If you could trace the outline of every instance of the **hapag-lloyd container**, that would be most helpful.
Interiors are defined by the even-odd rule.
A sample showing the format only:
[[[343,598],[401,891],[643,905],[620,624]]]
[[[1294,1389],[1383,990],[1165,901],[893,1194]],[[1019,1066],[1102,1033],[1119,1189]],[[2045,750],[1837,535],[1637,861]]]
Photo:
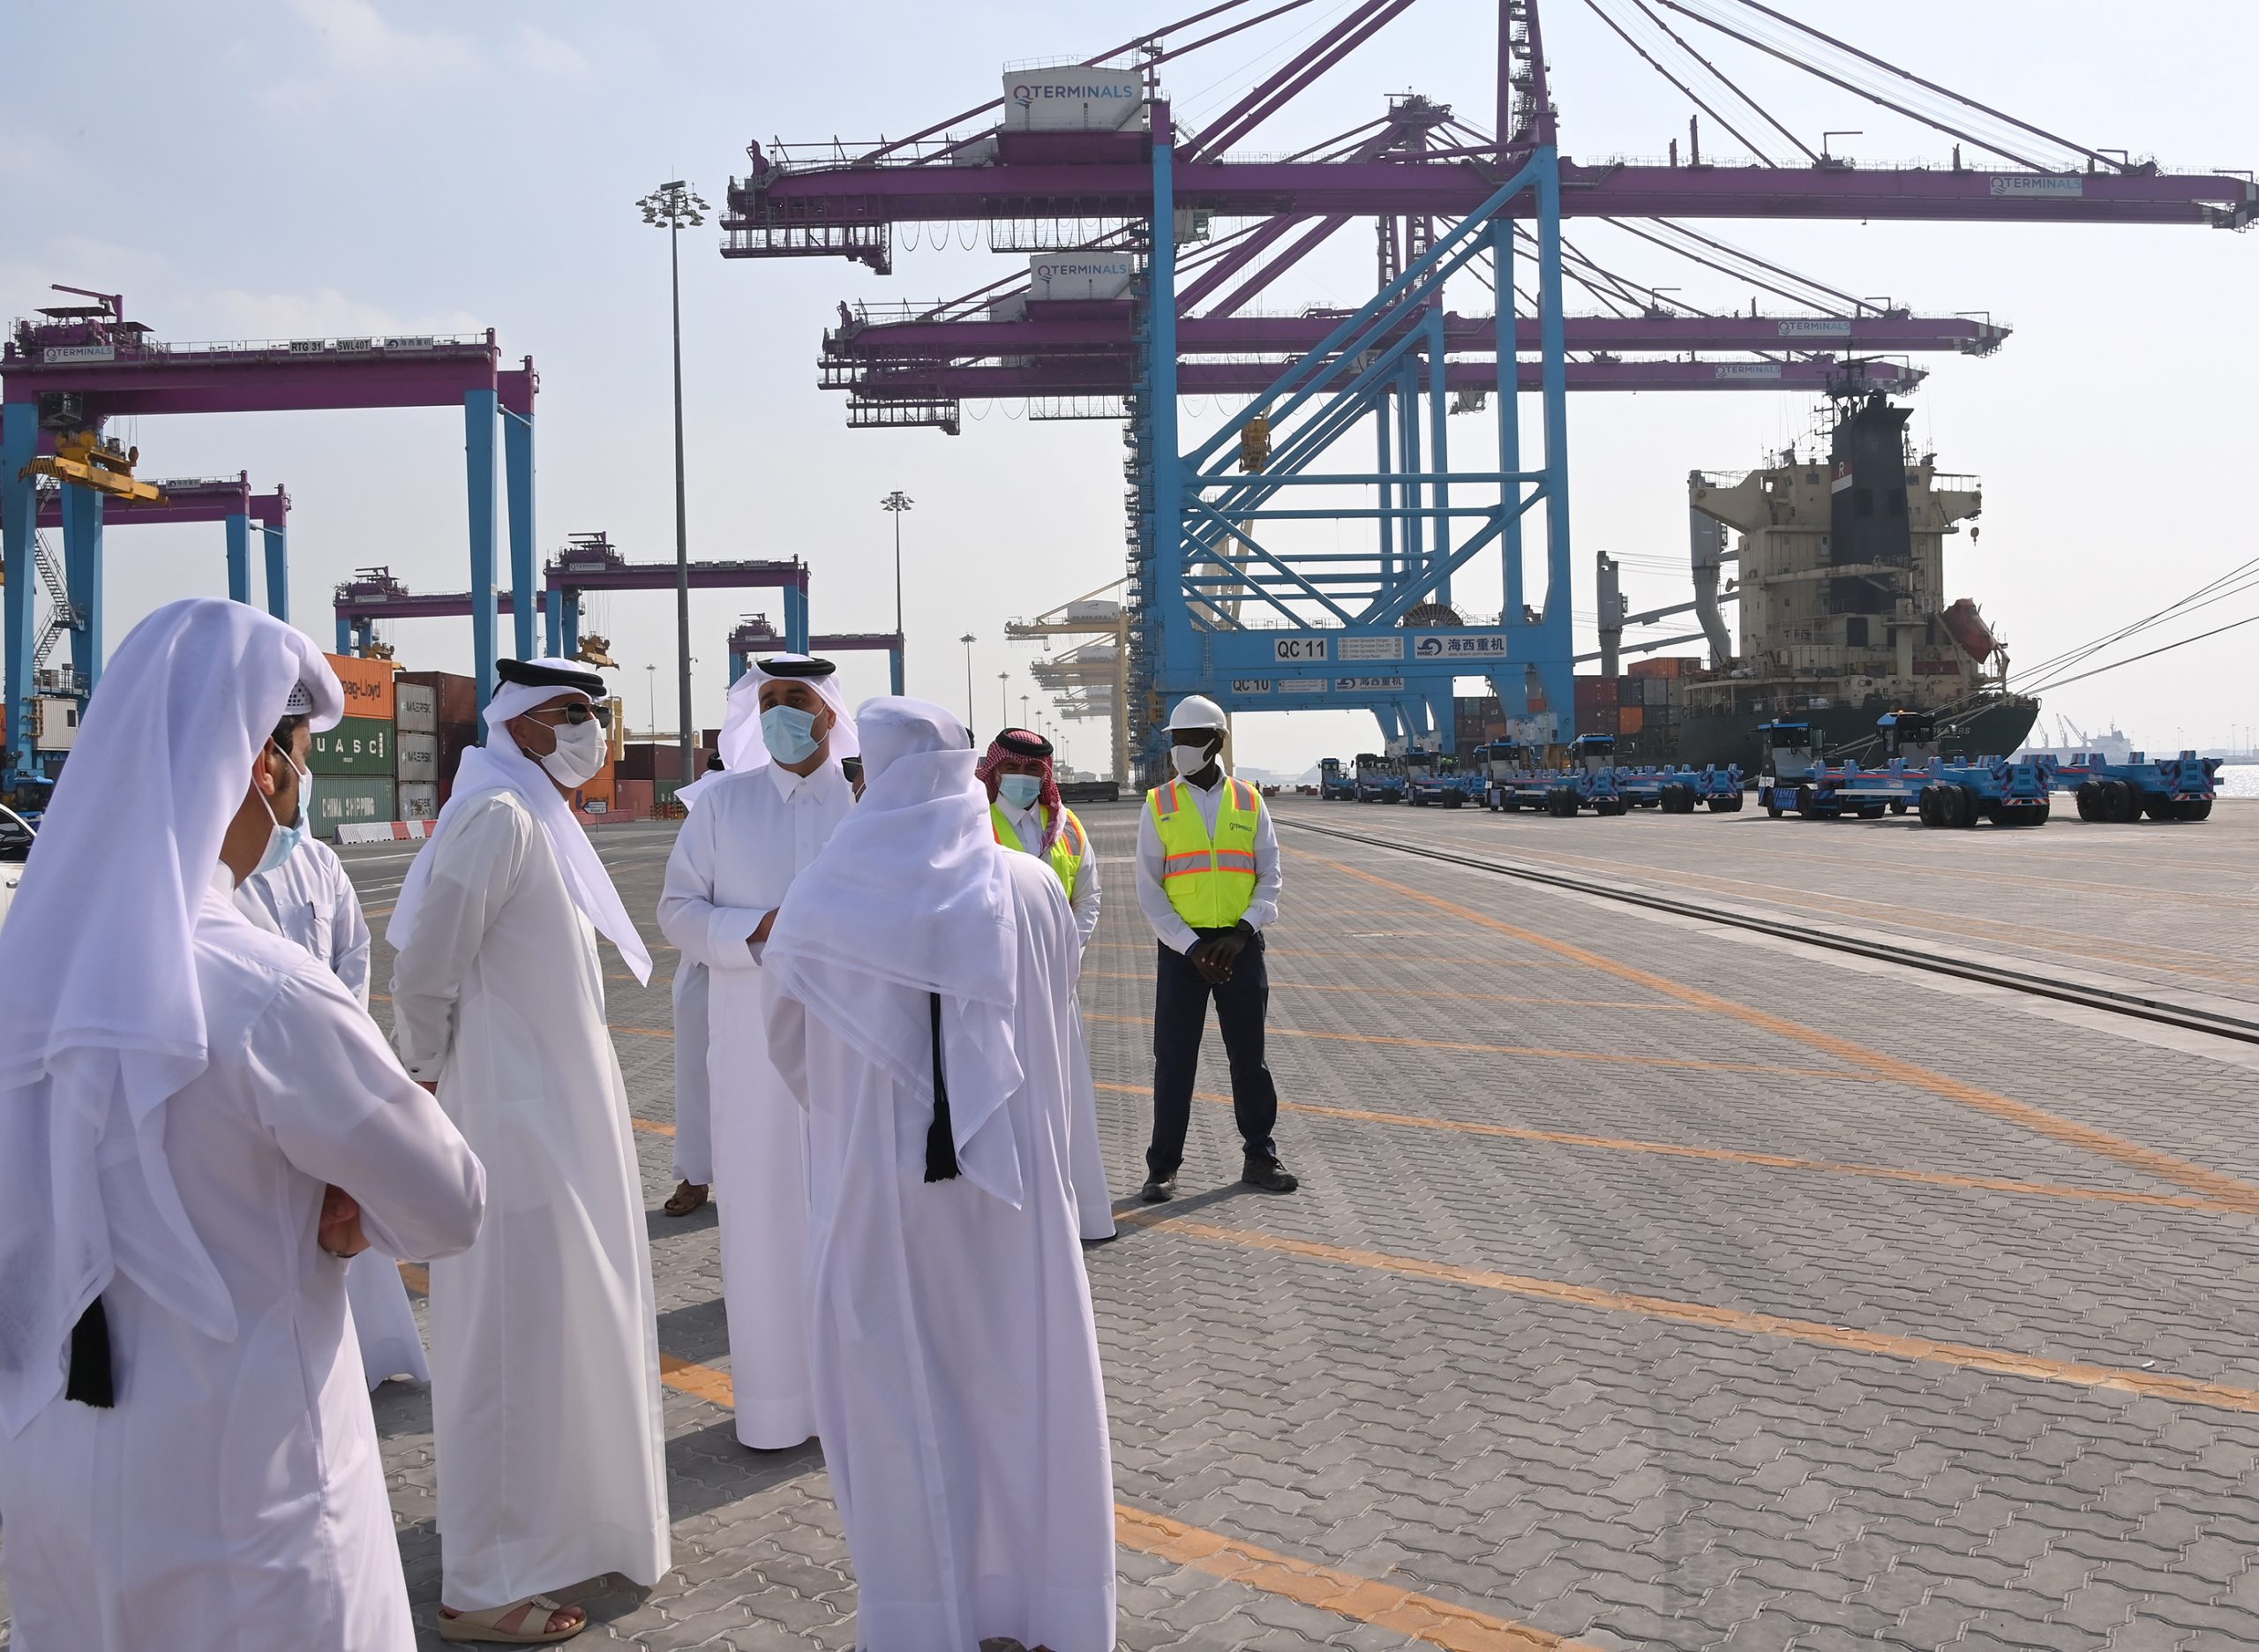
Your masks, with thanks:
[[[397,671],[394,662],[331,654],[324,656],[338,677],[344,696],[343,716],[349,719],[381,721],[389,725],[394,717],[394,678]]]

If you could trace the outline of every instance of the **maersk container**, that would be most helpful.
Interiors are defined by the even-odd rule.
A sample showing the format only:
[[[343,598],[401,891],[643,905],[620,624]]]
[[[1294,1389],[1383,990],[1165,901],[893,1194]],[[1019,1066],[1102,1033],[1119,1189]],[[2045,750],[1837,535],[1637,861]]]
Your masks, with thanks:
[[[395,726],[401,734],[436,734],[439,727],[438,716],[439,697],[437,685],[427,681],[395,681]]]
[[[392,777],[374,778],[348,776],[319,776],[312,789],[312,827],[316,837],[334,840],[341,825],[390,822],[396,820],[397,786]]]
[[[394,777],[394,725],[388,718],[346,717],[328,731],[312,734],[309,767],[317,775],[380,777],[389,781]]]
[[[403,821],[435,819],[440,807],[439,786],[435,783],[403,782],[398,787],[398,818]]]
[[[402,731],[395,736],[397,777],[404,784],[423,783],[435,786],[440,777],[440,741],[437,732],[409,732]]]

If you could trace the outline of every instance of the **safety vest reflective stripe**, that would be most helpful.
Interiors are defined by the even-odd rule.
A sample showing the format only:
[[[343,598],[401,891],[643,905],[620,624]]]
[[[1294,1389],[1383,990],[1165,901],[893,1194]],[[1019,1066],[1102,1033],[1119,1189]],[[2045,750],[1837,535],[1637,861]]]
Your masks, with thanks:
[[[1255,841],[1263,804],[1257,789],[1235,780],[1228,783],[1219,800],[1217,822],[1212,836],[1197,807],[1189,807],[1176,780],[1147,794],[1162,852],[1161,879],[1172,906],[1188,925],[1197,929],[1229,927],[1242,917],[1252,902],[1257,880]]]
[[[1053,841],[1047,859],[1071,899],[1086,846],[1084,833],[1072,810],[1064,810],[1059,832]],[[999,845],[1024,852],[1025,846],[1000,804],[992,802],[991,812],[992,831]]]

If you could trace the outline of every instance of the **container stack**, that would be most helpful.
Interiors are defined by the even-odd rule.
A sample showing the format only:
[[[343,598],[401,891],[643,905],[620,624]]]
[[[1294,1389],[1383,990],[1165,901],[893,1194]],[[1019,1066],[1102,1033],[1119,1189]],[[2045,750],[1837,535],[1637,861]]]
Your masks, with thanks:
[[[401,672],[397,688],[402,748],[398,766],[403,819],[434,818],[449,796],[462,751],[477,743],[477,683],[469,676],[443,672]]]
[[[395,669],[391,662],[334,655],[326,656],[344,690],[346,715],[335,727],[313,735],[308,768],[315,777],[309,824],[317,837],[334,840],[339,825],[389,822],[399,819],[395,759]]]

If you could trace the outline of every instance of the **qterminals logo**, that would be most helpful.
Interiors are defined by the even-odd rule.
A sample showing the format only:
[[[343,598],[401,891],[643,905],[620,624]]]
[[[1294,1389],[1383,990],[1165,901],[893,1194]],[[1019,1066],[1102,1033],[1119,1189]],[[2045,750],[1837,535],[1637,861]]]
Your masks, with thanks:
[[[1016,103],[1024,108],[1032,105],[1036,94],[1036,88],[1025,82],[1013,86],[1011,94]]]

